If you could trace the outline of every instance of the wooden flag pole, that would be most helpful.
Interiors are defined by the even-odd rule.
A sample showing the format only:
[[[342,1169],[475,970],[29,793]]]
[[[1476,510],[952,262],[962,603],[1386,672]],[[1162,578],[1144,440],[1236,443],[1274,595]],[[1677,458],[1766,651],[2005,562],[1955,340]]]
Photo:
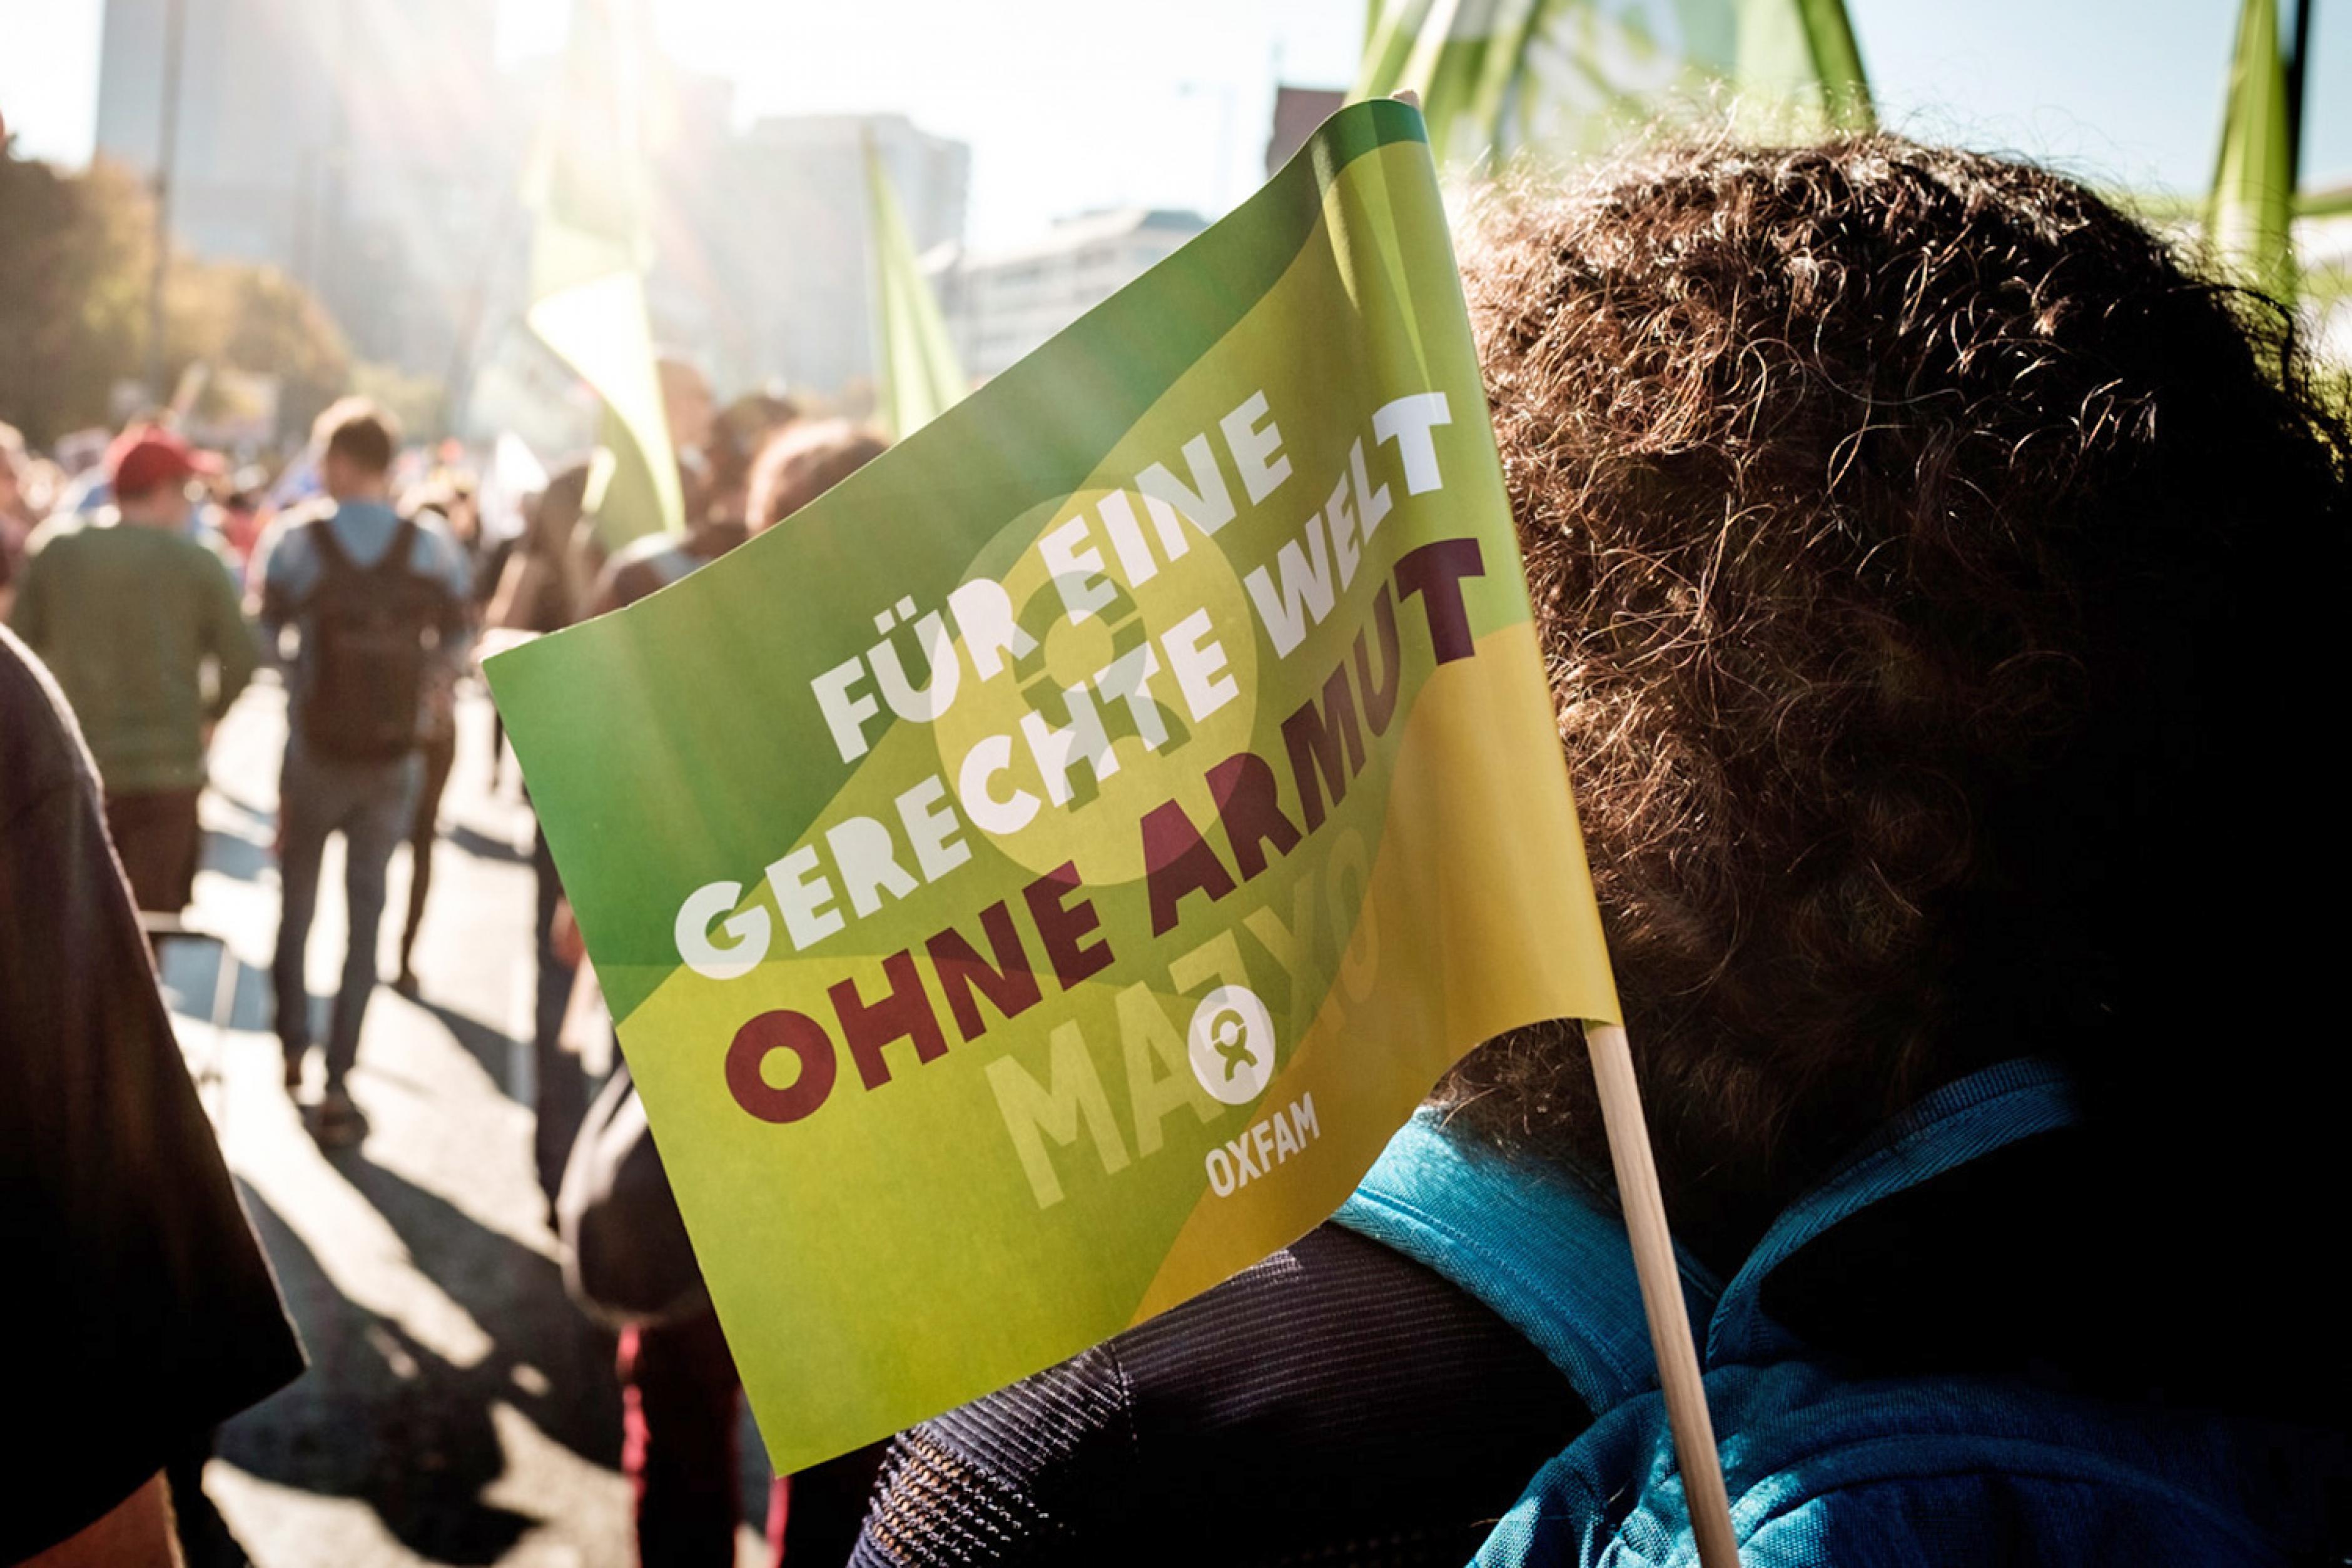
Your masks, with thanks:
[[[1587,1021],[1582,1025],[1593,1068],[1616,1179],[1693,1527],[1704,1568],[1738,1568],[1738,1560],[1713,1429],[1625,1030],[1621,1025]]]
[[[1625,1031],[1622,1026],[1587,1020],[1583,1024],[1642,1296],[1702,1568],[1739,1568],[1727,1498],[1685,1301]],[[1417,92],[1404,89],[1392,96],[1418,110]]]

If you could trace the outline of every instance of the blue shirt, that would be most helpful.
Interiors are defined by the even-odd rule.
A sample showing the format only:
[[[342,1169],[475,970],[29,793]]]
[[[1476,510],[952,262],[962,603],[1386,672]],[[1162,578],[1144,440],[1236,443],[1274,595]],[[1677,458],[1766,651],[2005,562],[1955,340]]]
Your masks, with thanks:
[[[2053,1063],[2025,1058],[1988,1068],[1925,1096],[1781,1216],[1727,1283],[1688,1257],[1679,1260],[1742,1562],[1748,1568],[1966,1568],[2006,1563],[2244,1564],[2338,1560],[2328,1499],[2340,1483],[2339,1443],[2325,1435],[2190,1407],[2102,1400],[1999,1375],[1857,1376],[1816,1353],[1764,1310],[1763,1281],[1809,1243],[1864,1210],[2004,1146],[2073,1125],[2079,1113],[2072,1081]],[[1538,1473],[1476,1555],[1477,1568],[1692,1568],[1692,1529],[1625,1229],[1608,1199],[1551,1169],[1517,1161],[1449,1134],[1441,1117],[1425,1110],[1398,1134],[1335,1218],[1449,1278],[1517,1328],[1566,1375],[1595,1420]]]
[[[311,644],[306,612],[308,601],[325,574],[327,563],[308,524],[322,517],[340,548],[353,565],[364,570],[381,561],[399,529],[401,517],[382,501],[323,501],[289,509],[276,519],[256,547],[254,575],[260,584],[259,622],[267,652],[282,659],[282,632],[290,624],[304,634],[290,662],[289,686],[299,699],[312,677],[305,650]],[[472,578],[464,552],[436,517],[428,513],[417,516],[408,566],[411,572],[439,584],[450,594],[451,607],[440,644],[445,680],[461,665],[469,643],[464,626]]]
[[[264,590],[263,625],[273,636],[288,617],[271,618],[280,605],[296,611],[315,589],[326,568],[314,541],[301,525],[320,516],[321,508],[305,506],[280,515],[256,547],[257,570]],[[335,540],[353,564],[364,570],[379,561],[390,545],[401,521],[391,507],[378,501],[324,503]],[[470,597],[471,573],[463,550],[433,516],[419,516],[409,566],[414,573],[439,581],[461,602]]]

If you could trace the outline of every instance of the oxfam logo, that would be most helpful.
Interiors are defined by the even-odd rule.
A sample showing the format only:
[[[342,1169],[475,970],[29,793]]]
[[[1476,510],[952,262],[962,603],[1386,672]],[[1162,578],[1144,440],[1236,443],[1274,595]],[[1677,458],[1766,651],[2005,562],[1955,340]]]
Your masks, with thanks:
[[[1265,1087],[1275,1067],[1276,1042],[1274,1026],[1265,1006],[1253,991],[1238,986],[1223,986],[1208,994],[1197,1006],[1188,1030],[1188,1056],[1192,1071],[1204,1089],[1220,1103],[1239,1106],[1256,1098]]]

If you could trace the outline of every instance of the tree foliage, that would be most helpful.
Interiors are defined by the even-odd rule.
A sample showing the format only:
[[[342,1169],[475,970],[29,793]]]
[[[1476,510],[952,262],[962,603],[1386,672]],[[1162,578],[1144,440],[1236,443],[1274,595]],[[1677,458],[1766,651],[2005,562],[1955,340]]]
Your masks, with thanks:
[[[133,172],[104,161],[73,172],[0,152],[0,420],[18,425],[36,444],[47,444],[67,431],[110,423],[112,388],[143,375],[154,236],[152,193]],[[167,277],[163,388],[167,392],[192,361],[278,376],[284,428],[297,430],[349,384],[354,369],[348,346],[332,319],[309,291],[275,267],[239,261],[203,261],[176,253]]]
[[[0,153],[0,419],[18,425],[36,444],[46,444],[66,431],[106,421],[112,382],[138,372],[142,347],[145,282],[152,256],[150,199],[129,172],[103,163],[78,175]]]

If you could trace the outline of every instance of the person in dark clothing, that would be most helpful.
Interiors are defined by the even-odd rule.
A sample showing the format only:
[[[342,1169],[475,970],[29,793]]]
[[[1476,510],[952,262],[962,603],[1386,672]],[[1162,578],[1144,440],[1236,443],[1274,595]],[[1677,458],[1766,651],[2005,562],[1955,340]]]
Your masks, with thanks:
[[[161,1567],[170,1562],[170,1496],[158,1473],[171,1470],[184,1531],[211,1516],[199,1480],[214,1427],[296,1377],[303,1357],[185,1069],[119,865],[110,849],[95,770],[56,685],[17,640],[0,632],[0,1248],[8,1260],[0,1333],[17,1354],[11,1391],[29,1440],[12,1445],[0,1500],[0,1561]]]
[[[576,1058],[560,1048],[561,1028],[576,977],[576,936],[560,942],[559,917],[563,909],[562,890],[544,834],[534,822],[531,859],[535,888],[534,936],[535,991],[533,1038],[535,1103],[534,1160],[551,1214],[567,1155],[587,1104],[586,1083]],[[592,470],[587,460],[566,464],[525,507],[525,531],[507,555],[499,583],[485,613],[485,625],[493,631],[543,635],[572,624],[585,610],[593,580],[576,541],[589,528],[584,514]]]
[[[2267,760],[2326,713],[2329,623],[2283,592],[2287,580],[2332,580],[2352,521],[2352,430],[2312,383],[2282,308],[2194,275],[2164,242],[2077,184],[2021,163],[1874,136],[1801,148],[1664,147],[1570,184],[1490,196],[1463,249],[1465,288],[1669,1213],[1694,1276],[1732,1281],[1774,1226],[1920,1107],[2031,1058],[2081,1113],[1849,1212],[1769,1267],[1760,1308],[1824,1378],[1966,1377],[1990,1399],[2079,1398],[2113,1429],[2276,1422],[2283,1472],[2326,1473],[2348,1390],[2336,1313],[2312,1275],[2306,1201],[2340,1189],[2309,977],[2326,974],[2326,925],[2286,916],[2338,862],[2326,770]],[[854,1557],[864,1564],[1459,1562],[1591,1413],[1484,1295],[1330,1225],[1260,1267],[1077,1359],[896,1438]],[[1515,1031],[1457,1064],[1413,1137],[1610,1203],[1606,1143],[1581,1040],[1565,1023]],[[1610,1519],[1546,1519],[1559,1540],[1610,1542]],[[1924,1522],[1945,1542],[2004,1521],[1969,1511]]]
[[[421,988],[414,966],[415,949],[432,882],[433,852],[438,837],[438,809],[455,763],[457,746],[455,674],[436,674],[425,695],[418,749],[421,764],[420,787],[411,815],[407,841],[411,851],[411,876],[405,917],[402,930],[394,989],[415,998]]]
[[[856,1557],[858,1563],[1164,1563],[1463,1564],[1526,1478],[1588,1420],[1568,1385],[1517,1332],[1435,1274],[1377,1243],[1328,1225],[1223,1284],[1055,1368],[903,1435],[890,1446]]]
[[[594,617],[634,602],[678,580],[742,543],[748,535],[740,521],[716,519],[698,523],[682,535],[652,534],[626,544],[608,557],[591,592],[586,614]]]
[[[321,413],[318,426],[327,500],[281,516],[259,547],[260,615],[266,643],[278,652],[289,628],[299,635],[289,672],[289,736],[280,788],[280,855],[284,904],[272,966],[277,1019],[289,1092],[299,1088],[310,1039],[305,956],[326,839],[338,832],[345,839],[349,941],[328,1040],[318,1127],[322,1138],[346,1141],[359,1126],[345,1082],[356,1058],[363,1016],[378,977],[376,943],[391,854],[409,831],[421,783],[425,693],[466,654],[468,573],[463,555],[434,517],[403,518],[389,504],[387,486],[398,438],[387,417],[363,400],[348,399]]]
[[[415,949],[432,882],[433,851],[438,836],[438,810],[455,760],[457,739],[456,717],[457,671],[453,661],[437,661],[429,667],[423,699],[418,749],[422,764],[421,782],[407,839],[411,851],[411,875],[406,913],[401,937],[394,988],[413,998],[421,990],[414,967]],[[402,510],[412,516],[428,512],[439,517],[451,538],[466,552],[471,570],[472,543],[478,535],[471,486],[446,479],[418,489],[404,499]],[[468,612],[476,595],[468,593]]]
[[[544,489],[524,501],[524,531],[506,549],[483,617],[486,628],[541,633],[562,629],[579,618],[588,600],[591,580],[577,545],[593,468],[585,459],[565,465],[551,476]]]

